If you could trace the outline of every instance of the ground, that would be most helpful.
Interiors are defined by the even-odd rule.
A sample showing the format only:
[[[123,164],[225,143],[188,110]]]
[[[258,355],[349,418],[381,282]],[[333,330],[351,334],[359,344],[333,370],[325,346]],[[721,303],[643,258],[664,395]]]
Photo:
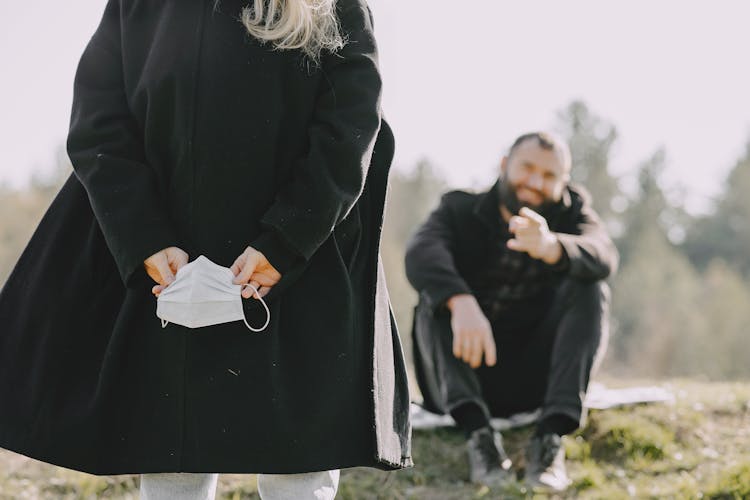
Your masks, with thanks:
[[[568,468],[574,482],[570,490],[555,498],[610,499],[625,498],[750,499],[750,383],[716,383],[676,380],[660,384],[675,392],[675,404],[653,404],[591,412],[586,427],[574,435],[565,437]],[[446,499],[543,498],[524,491],[521,482],[503,491],[493,491],[469,484],[463,438],[455,429],[415,431],[413,438],[415,467],[392,473],[366,469],[351,469],[343,472],[337,499]],[[0,449],[0,499],[52,499],[137,498],[138,476],[97,477],[49,465]],[[221,475],[218,499],[242,499],[257,498],[254,475]],[[523,471],[523,449],[533,429],[523,428],[503,434],[507,449],[520,475]],[[638,383],[607,380],[607,386],[626,386]]]

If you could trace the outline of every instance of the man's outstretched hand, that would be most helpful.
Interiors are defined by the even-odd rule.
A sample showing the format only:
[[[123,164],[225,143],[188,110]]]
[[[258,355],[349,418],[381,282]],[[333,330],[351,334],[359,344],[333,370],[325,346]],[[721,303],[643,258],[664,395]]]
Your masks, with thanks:
[[[514,235],[513,239],[508,240],[507,247],[512,250],[528,253],[532,258],[539,259],[550,265],[556,264],[562,256],[563,249],[557,237],[549,229],[545,218],[528,207],[521,207],[519,215],[511,217],[509,221],[509,231]]]

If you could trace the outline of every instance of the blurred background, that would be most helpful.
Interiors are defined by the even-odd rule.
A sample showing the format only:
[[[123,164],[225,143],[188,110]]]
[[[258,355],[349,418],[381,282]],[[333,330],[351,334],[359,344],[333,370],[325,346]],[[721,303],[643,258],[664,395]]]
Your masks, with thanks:
[[[746,61],[749,3],[672,1],[615,3],[577,0],[510,2],[485,1],[371,0],[385,85],[383,107],[397,139],[382,245],[391,297],[407,352],[410,357],[411,315],[417,297],[404,277],[403,257],[406,240],[437,203],[440,194],[450,189],[485,190],[496,180],[500,158],[518,134],[535,129],[552,129],[568,139],[574,154],[573,178],[592,192],[597,210],[607,223],[621,252],[621,271],[610,280],[613,291],[612,337],[603,372],[613,376],[644,378],[687,376],[714,379],[747,379],[750,374],[750,344],[747,340],[750,312],[750,74]],[[1,1],[0,6],[0,152],[0,285],[4,282],[54,195],[71,170],[64,146],[70,112],[73,76],[79,56],[101,17],[103,0],[76,0],[66,3]]]

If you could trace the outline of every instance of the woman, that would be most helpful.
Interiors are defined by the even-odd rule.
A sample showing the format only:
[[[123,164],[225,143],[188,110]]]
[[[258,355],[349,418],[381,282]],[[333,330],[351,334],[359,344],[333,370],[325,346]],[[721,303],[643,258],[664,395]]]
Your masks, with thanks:
[[[364,0],[254,0],[151,2],[144,0],[108,0],[101,23],[83,53],[76,73],[68,148],[74,171],[44,216],[0,294],[0,446],[44,461],[95,474],[140,473],[144,498],[176,497],[178,491],[193,491],[185,498],[211,498],[218,472],[259,473],[259,489],[265,498],[302,498],[335,494],[339,468],[357,466],[397,469],[411,465],[407,386],[403,358],[379,259],[379,237],[394,139],[380,112],[381,84],[370,15]],[[192,278],[191,287],[209,286],[180,269],[192,262],[220,273],[227,267],[234,279],[223,288],[245,284],[242,303],[248,327],[262,326],[268,317],[259,297],[269,306],[270,321],[261,333],[253,333],[240,320],[190,328],[172,320],[163,328],[156,307],[169,293],[169,284]],[[184,308],[183,315],[198,307],[194,287]]]

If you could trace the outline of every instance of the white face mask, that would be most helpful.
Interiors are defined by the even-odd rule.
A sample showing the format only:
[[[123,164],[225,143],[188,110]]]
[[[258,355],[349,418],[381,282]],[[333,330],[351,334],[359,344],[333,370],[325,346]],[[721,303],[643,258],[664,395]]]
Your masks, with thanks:
[[[234,275],[230,268],[224,267],[213,262],[203,255],[201,255],[193,261],[181,267],[176,273],[175,280],[158,295],[156,314],[162,321],[163,329],[170,321],[190,328],[196,328],[233,321],[242,320],[249,329],[255,332],[263,331],[270,322],[270,311],[256,289],[250,284],[241,285],[232,283]],[[251,327],[246,321],[243,308],[241,292],[244,286],[251,286],[266,311],[267,319],[264,325],[258,329]]]

